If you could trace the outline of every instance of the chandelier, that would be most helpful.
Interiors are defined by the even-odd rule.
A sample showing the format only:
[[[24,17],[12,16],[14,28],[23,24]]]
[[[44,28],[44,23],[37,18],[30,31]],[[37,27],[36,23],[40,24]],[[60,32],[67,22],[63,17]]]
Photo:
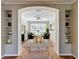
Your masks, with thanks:
[[[39,20],[40,20],[40,17],[39,16],[35,16],[36,19]]]

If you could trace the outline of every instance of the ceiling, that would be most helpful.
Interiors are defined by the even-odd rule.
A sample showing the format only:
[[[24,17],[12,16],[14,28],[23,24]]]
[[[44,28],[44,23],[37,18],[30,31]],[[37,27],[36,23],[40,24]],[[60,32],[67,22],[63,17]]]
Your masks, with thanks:
[[[53,12],[52,13],[48,11],[44,10],[36,11],[38,10],[29,10],[31,11],[23,12],[22,15],[23,19],[27,20],[25,21],[31,21],[29,20],[33,21],[31,20],[36,20],[39,21],[37,20],[39,16],[39,20],[43,21],[41,20],[46,21],[47,20],[48,22],[49,18],[51,20],[55,18],[56,14],[57,13]]]
[[[56,13],[54,12],[50,12],[46,10],[42,10],[44,9],[40,10],[29,10],[25,12],[22,12],[22,21],[21,19],[22,23],[22,24],[26,24],[27,21],[55,21],[56,17]],[[38,19],[38,17],[39,17],[39,18]]]
[[[5,4],[71,4],[77,0],[2,0],[1,2]]]

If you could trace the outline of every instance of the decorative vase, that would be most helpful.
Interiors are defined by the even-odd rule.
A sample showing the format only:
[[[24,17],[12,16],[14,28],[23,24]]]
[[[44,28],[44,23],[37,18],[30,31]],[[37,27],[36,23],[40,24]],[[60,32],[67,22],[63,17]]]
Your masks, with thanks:
[[[11,42],[11,39],[8,39],[8,44],[12,43]]]

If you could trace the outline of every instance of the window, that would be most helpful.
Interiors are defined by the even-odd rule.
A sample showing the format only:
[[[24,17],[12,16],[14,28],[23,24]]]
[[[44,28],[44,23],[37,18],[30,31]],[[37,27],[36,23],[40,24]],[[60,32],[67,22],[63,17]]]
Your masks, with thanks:
[[[40,24],[42,23],[38,24],[31,24],[31,28],[30,28],[32,33],[34,33],[36,35],[43,35],[41,34],[45,33],[46,28],[46,24]]]

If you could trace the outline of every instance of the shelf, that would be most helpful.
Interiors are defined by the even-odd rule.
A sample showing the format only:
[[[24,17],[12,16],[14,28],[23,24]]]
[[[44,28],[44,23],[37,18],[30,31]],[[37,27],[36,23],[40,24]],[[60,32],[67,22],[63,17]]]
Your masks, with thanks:
[[[71,42],[65,42],[65,44],[71,44]]]
[[[64,21],[69,23],[71,22],[69,21]]]
[[[68,25],[70,26],[64,26],[67,28],[71,28],[73,26]]]
[[[7,38],[6,43],[10,44],[12,44],[12,16],[12,10],[5,10],[6,16],[5,15],[5,19],[7,23],[8,24],[4,27],[8,30],[6,30],[7,34],[6,32],[7,35]],[[7,42],[10,41],[11,41],[10,43]]]
[[[10,17],[5,17],[7,21],[8,20],[12,20],[12,18]]]
[[[71,44],[71,36],[72,38],[71,33],[71,27],[72,29],[71,22],[71,10],[65,10],[65,30],[66,28],[65,33],[65,39],[66,37],[65,42],[67,44]]]

